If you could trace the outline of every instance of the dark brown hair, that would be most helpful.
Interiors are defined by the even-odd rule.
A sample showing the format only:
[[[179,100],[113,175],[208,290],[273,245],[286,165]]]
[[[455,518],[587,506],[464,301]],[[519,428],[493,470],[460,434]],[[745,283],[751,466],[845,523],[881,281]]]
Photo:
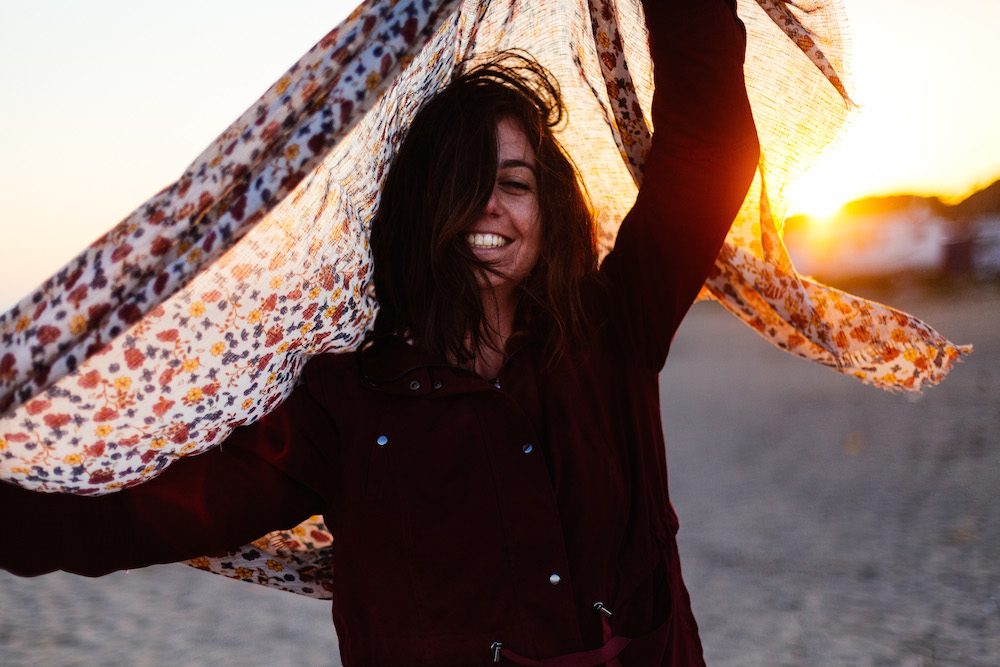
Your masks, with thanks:
[[[497,166],[497,121],[507,118],[517,121],[535,152],[538,170],[537,190],[542,232],[541,254],[533,271],[522,285],[515,326],[542,339],[551,361],[572,341],[581,338],[585,325],[581,303],[581,282],[596,270],[596,249],[592,215],[575,169],[553,135],[553,128],[563,119],[564,111],[557,83],[541,65],[521,53],[507,52],[460,75],[432,98],[418,111],[386,176],[371,233],[375,288],[380,307],[374,330],[375,340],[409,335],[433,355],[463,362],[473,358],[478,345],[490,342],[483,337],[484,315],[476,274],[492,269],[474,256],[463,234],[486,206],[494,186]]]

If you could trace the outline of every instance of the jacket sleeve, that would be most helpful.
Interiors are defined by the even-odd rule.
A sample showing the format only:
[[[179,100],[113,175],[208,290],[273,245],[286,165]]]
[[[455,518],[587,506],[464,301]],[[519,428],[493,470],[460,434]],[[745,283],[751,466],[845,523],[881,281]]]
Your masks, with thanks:
[[[176,461],[154,480],[114,493],[93,497],[32,492],[4,483],[0,485],[0,567],[20,576],[32,576],[59,569],[90,576],[99,576],[115,570],[164,563],[220,552],[245,544],[272,530],[291,527],[310,515],[323,512],[320,489],[329,464],[317,445],[331,438],[333,428],[310,392],[301,386],[277,409],[253,425],[236,429],[221,445],[205,453]]]
[[[616,335],[625,337],[619,343],[640,364],[658,372],[664,364],[673,335],[706,279],[753,177],[759,156],[759,146],[743,78],[745,31],[735,12],[734,3],[726,0],[648,0],[643,3],[653,59],[655,88],[652,109],[654,132],[641,188],[634,206],[622,223],[614,248],[600,269],[614,305]]]

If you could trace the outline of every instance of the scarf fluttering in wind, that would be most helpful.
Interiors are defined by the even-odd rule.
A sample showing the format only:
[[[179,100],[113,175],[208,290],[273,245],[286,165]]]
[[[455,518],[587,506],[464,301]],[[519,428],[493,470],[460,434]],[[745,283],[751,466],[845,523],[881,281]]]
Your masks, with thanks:
[[[469,60],[514,46],[527,51],[557,75],[570,115],[558,136],[579,168],[595,206],[605,251],[636,194],[649,141],[652,75],[641,10],[636,0],[554,0],[531,5],[515,0],[367,0],[298,62],[196,159],[179,180],[153,197],[0,319],[0,477],[36,491],[103,494],[151,479],[177,458],[214,448],[235,426],[254,421],[284,400],[309,354],[353,349],[362,340],[378,308],[372,292],[367,234],[386,167],[417,108]],[[739,11],[748,31],[747,83],[763,150],[760,170],[701,296],[717,300],[782,349],[885,388],[916,390],[939,381],[968,349],[956,347],[914,317],[813,282],[795,273],[781,240],[782,193],[827,144],[851,111],[844,82],[843,20],[835,0],[739,0]],[[329,597],[329,533],[318,516],[293,529],[272,534],[228,555],[190,561],[203,569],[316,597]]]

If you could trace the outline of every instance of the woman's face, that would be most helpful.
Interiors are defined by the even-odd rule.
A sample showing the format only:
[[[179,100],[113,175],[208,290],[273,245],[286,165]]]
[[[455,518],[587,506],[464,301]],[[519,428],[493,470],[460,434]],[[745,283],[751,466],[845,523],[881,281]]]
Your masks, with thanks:
[[[517,286],[530,274],[540,255],[542,239],[542,226],[539,213],[537,181],[537,166],[534,151],[517,121],[505,117],[497,123],[498,159],[496,178],[490,199],[466,235],[466,240],[476,257],[490,265],[496,272],[484,272],[480,277],[480,287],[496,289]]]

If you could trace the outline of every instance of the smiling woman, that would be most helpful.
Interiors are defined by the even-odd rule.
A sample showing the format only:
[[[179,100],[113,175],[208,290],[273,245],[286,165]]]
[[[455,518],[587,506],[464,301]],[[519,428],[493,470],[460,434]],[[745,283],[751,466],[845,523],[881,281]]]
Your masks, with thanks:
[[[373,333],[378,341],[405,333],[422,341],[433,352],[492,378],[498,371],[508,339],[528,322],[546,331],[546,345],[553,356],[582,335],[583,320],[579,292],[580,282],[597,268],[592,215],[572,164],[552,133],[564,116],[556,82],[534,61],[512,51],[464,74],[422,108],[410,127],[383,185],[380,206],[372,225],[371,246],[376,269],[373,282],[381,305]]]

